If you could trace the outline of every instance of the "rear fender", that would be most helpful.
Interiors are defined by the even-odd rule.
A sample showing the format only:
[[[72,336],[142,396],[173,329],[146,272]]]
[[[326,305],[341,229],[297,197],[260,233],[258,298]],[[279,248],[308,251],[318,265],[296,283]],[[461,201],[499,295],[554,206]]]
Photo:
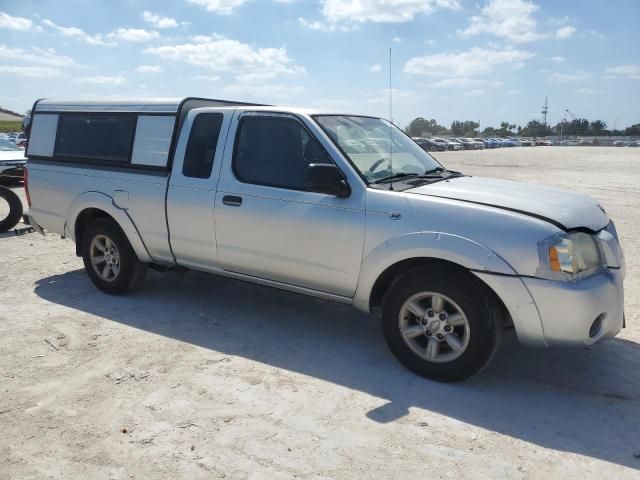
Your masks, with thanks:
[[[67,216],[67,220],[64,226],[65,236],[72,239],[75,243],[75,227],[78,217],[82,211],[92,208],[100,210],[112,217],[124,232],[139,260],[143,262],[153,262],[135,225],[125,210],[120,208],[115,205],[112,197],[100,192],[86,192],[77,196],[70,205]]]

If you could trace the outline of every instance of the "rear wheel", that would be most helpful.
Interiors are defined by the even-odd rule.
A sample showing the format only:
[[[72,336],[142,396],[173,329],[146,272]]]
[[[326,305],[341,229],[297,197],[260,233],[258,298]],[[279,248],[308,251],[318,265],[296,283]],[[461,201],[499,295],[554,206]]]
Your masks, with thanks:
[[[94,284],[101,290],[110,294],[122,294],[139,288],[143,285],[148,268],[147,264],[139,261],[124,233],[113,220],[101,218],[91,223],[83,236],[81,249],[86,271]]]
[[[431,269],[421,269],[408,272],[394,281],[384,297],[382,307],[382,325],[386,341],[394,354],[403,365],[417,374],[435,380],[447,382],[463,380],[479,372],[487,365],[498,348],[501,332],[500,314],[492,294],[482,282],[467,272],[439,267]]]

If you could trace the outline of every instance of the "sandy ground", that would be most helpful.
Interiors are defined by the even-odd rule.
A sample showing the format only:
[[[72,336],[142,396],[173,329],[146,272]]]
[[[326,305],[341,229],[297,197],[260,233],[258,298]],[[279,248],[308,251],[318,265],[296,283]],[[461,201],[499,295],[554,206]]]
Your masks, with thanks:
[[[257,479],[300,478],[563,478],[640,478],[640,314],[640,149],[538,147],[438,154],[446,166],[472,174],[522,180],[582,191],[599,198],[618,226],[628,263],[626,310],[628,327],[618,337],[587,349],[545,351],[521,348],[511,333],[490,368],[463,384],[443,385],[417,377],[400,367],[385,346],[377,320],[345,306],[194,272],[151,274],[144,291],[119,299],[102,294],[91,285],[71,244],[52,235],[0,236],[0,478],[184,479],[205,478]]]

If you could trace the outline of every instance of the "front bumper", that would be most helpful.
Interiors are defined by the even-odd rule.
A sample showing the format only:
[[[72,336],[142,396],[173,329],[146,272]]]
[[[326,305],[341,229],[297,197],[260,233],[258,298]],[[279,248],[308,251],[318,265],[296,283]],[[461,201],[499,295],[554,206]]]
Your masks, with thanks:
[[[623,289],[624,269],[607,268],[594,275],[575,281],[557,281],[530,277],[502,276],[477,272],[476,275],[488,284],[502,300],[511,315],[520,343],[533,346],[583,346],[590,345],[604,338],[614,336],[623,328],[624,316],[624,293]]]
[[[614,336],[622,329],[624,320],[624,307],[623,270],[609,268],[599,274],[574,282],[553,281],[534,278],[527,278],[523,281],[530,292],[539,312],[546,343],[551,346],[590,345],[604,338]]]

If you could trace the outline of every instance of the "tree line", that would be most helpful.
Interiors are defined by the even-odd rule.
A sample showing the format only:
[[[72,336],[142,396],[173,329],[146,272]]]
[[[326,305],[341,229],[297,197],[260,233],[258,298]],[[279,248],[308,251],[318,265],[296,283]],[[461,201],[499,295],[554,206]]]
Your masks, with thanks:
[[[453,121],[449,128],[438,124],[435,119],[428,120],[422,117],[417,117],[404,130],[411,137],[447,135],[462,137],[470,137],[478,135],[485,137],[505,137],[515,135],[527,137],[564,136],[640,136],[640,123],[632,125],[623,130],[608,130],[606,121],[598,120],[592,121],[582,118],[576,118],[569,121],[564,120],[553,126],[544,123],[538,120],[531,120],[523,127],[506,121],[501,123],[499,128],[487,127],[480,131],[480,123],[468,120],[462,121]]]

